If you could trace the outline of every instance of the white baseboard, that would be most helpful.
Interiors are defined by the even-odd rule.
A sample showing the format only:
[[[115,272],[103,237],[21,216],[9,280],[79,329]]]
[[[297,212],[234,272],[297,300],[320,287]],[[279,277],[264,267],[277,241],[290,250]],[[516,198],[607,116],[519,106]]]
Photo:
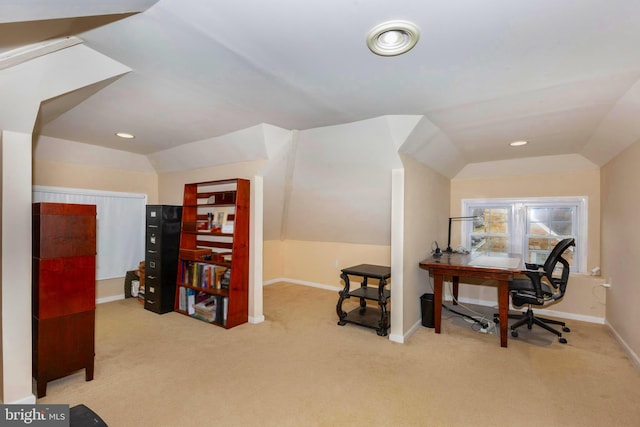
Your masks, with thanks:
[[[36,396],[32,394],[30,395],[12,402],[4,402],[8,404],[23,405],[31,405],[36,404]]]
[[[605,324],[610,330],[616,339],[620,344],[633,362],[637,369],[640,369],[640,358],[622,338],[618,332],[612,326],[612,325],[607,322]]]
[[[96,299],[96,304],[99,304],[111,302],[113,301],[125,299],[125,298],[124,294],[120,294],[118,295]]]
[[[590,316],[571,313],[555,311],[546,309],[535,308],[535,312],[541,315],[545,315],[565,319],[582,321],[599,324],[605,324],[605,319],[600,317]],[[491,301],[463,298],[459,298],[460,303],[474,304],[476,305],[492,307],[498,309],[496,301]],[[520,311],[527,308],[519,307],[515,307],[510,304],[509,310]]]
[[[295,279],[283,278],[277,278],[267,281],[263,282],[263,286],[267,286],[275,283],[284,282],[319,288],[327,290],[336,291],[340,291],[344,288],[319,283],[299,280]]]
[[[256,324],[261,323],[265,321],[265,319],[264,315],[260,315],[262,316],[255,316],[257,317],[249,316],[248,322],[251,324]]]
[[[398,335],[392,334],[389,337],[390,340],[399,343],[404,344],[406,341],[408,339],[417,331],[422,327],[422,319],[420,319],[410,327],[406,334],[402,335]]]

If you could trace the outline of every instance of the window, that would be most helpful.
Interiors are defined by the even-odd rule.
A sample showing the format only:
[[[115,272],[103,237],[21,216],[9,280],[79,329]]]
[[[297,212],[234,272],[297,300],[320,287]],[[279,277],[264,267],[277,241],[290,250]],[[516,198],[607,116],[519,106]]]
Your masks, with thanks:
[[[576,247],[564,254],[573,271],[584,272],[586,265],[586,215],[587,197],[570,197],[566,198],[493,199],[467,199],[462,202],[463,215],[477,217],[462,224],[462,244],[473,252],[478,251],[498,253],[522,253],[526,262],[542,264],[558,241],[571,236],[576,239]]]

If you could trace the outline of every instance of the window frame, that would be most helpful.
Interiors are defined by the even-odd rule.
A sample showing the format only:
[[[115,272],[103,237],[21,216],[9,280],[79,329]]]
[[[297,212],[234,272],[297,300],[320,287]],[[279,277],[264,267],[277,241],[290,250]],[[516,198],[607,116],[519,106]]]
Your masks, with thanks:
[[[528,221],[527,208],[558,208],[564,208],[568,207],[575,208],[575,212],[573,220],[576,244],[574,251],[574,264],[571,272],[586,273],[587,259],[586,261],[588,238],[587,234],[588,216],[588,196],[568,196],[566,197],[541,197],[519,198],[490,198],[462,199],[461,204],[461,211],[463,216],[472,216],[472,210],[478,208],[510,208],[509,223],[510,230],[509,237],[509,251],[513,253],[519,253],[526,257],[527,253],[527,240],[528,232],[527,227]],[[461,229],[461,240],[464,246],[471,249],[471,235],[473,230],[471,221],[463,221]]]

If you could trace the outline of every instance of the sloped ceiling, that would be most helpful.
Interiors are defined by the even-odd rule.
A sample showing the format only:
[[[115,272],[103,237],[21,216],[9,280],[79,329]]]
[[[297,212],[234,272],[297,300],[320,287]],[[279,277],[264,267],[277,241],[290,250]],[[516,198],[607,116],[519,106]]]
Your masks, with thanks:
[[[265,237],[389,244],[390,170],[400,166],[398,152],[408,154],[449,178],[485,175],[498,167],[517,173],[537,165],[561,165],[581,169],[601,166],[640,138],[640,24],[640,2],[624,0],[541,0],[522,2],[508,0],[428,2],[416,0],[295,2],[286,0],[230,2],[202,0],[125,0],[106,2],[95,0],[0,0],[0,68],[3,75],[19,75],[19,68],[64,58],[66,50],[81,51],[88,58],[79,70],[97,58],[108,58],[124,70],[53,93],[40,107],[41,134],[58,147],[74,141],[145,156],[158,172],[265,158]],[[421,39],[411,52],[397,57],[377,57],[364,46],[367,31],[381,22],[394,19],[412,20],[421,30]],[[11,130],[14,111],[33,86],[29,81],[14,87],[4,81],[0,125]],[[82,44],[31,59],[24,52],[33,52],[43,40],[76,36]],[[114,136],[119,130],[133,133],[137,138],[125,141]],[[525,139],[531,143],[517,149],[507,146],[510,141]],[[47,78],[39,78],[37,86],[46,90]],[[42,146],[40,152],[54,154],[55,148]],[[63,82],[74,77],[71,73],[56,77]],[[55,68],[39,68],[40,77]]]
[[[431,136],[411,149],[429,159],[441,155],[451,159],[447,176],[469,163],[554,155],[579,154],[600,166],[640,137],[635,118],[640,110],[635,100],[640,73],[639,24],[640,2],[621,0],[540,0],[522,3],[509,0],[429,2],[415,0],[292,2],[287,0],[228,2],[197,0],[124,0],[108,2],[82,0],[20,1],[0,0],[0,53],[51,37],[77,35],[87,46],[131,68],[133,72],[74,102],[57,99],[64,107],[49,106],[60,115],[42,126],[43,135],[139,153],[150,154],[264,124],[291,130],[304,130],[392,115],[423,115]],[[371,54],[364,44],[367,31],[378,23],[395,18],[413,21],[421,30],[421,39],[410,53],[389,59]],[[137,136],[133,142],[116,139],[115,131],[129,131]],[[529,139],[530,144],[517,150],[506,146],[510,140]]]

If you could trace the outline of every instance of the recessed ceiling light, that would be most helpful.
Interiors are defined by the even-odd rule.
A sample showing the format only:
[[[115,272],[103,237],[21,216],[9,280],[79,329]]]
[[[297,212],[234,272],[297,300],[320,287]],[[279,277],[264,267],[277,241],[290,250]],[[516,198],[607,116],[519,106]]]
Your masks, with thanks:
[[[515,141],[510,143],[509,145],[512,146],[522,146],[528,144],[528,141],[522,140],[518,141]]]
[[[372,52],[381,56],[394,56],[402,54],[413,48],[419,40],[419,28],[414,24],[407,21],[394,20],[382,23],[376,26],[369,31],[366,39],[367,45]]]
[[[128,139],[132,139],[136,137],[132,134],[124,132],[117,132],[115,135],[121,138]]]

